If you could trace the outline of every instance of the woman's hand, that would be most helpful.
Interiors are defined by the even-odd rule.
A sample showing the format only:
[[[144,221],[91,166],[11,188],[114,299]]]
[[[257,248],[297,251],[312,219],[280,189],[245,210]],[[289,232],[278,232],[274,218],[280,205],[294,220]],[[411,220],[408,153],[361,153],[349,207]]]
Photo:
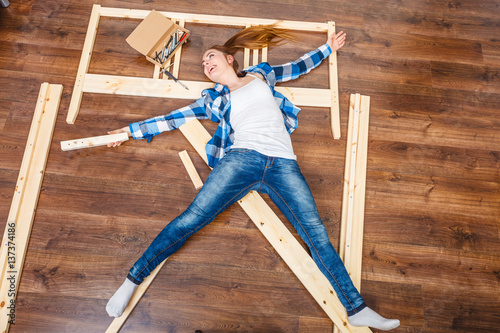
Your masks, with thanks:
[[[128,126],[115,130],[107,132],[110,134],[127,133],[130,138],[131,134],[130,130]],[[116,147],[120,146],[123,142],[124,141],[116,141],[118,142],[113,142],[108,144],[107,146],[110,147]]]
[[[335,35],[333,34],[332,34],[328,37],[327,44],[328,44],[334,53],[336,51],[345,45],[346,34],[342,31],[341,31]]]

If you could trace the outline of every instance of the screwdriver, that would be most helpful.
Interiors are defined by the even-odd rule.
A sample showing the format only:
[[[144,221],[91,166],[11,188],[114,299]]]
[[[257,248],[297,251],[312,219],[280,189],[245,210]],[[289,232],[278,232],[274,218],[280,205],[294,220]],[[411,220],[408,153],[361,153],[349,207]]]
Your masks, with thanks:
[[[162,69],[161,72],[163,72],[165,74],[175,82],[179,84],[184,88],[187,90],[189,90],[189,88],[187,87],[174,76],[169,72],[164,69]]]

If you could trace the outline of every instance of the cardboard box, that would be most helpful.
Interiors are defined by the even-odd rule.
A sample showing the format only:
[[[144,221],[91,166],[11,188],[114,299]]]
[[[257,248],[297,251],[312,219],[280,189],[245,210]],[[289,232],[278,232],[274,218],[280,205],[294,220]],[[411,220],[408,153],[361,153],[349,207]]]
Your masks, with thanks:
[[[153,9],[151,12],[130,35],[126,40],[130,46],[145,56],[147,60],[163,68],[167,65],[168,62],[173,56],[178,49],[180,45],[186,41],[190,34],[188,30],[183,28],[176,24],[166,17]]]

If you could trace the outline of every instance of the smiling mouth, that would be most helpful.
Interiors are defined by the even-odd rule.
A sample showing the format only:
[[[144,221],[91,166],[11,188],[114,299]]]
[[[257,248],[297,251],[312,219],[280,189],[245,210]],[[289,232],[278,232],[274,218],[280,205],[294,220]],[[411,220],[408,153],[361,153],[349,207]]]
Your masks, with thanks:
[[[211,74],[211,73],[215,68],[217,66],[214,65],[212,66],[208,69],[208,73]]]

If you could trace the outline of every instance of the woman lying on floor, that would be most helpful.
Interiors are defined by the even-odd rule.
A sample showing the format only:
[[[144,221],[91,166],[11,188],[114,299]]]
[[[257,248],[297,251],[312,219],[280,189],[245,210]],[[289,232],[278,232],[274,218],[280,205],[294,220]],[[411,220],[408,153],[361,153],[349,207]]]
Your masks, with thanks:
[[[268,195],[291,223],[307,245],[316,264],[332,285],[339,299],[346,309],[350,324],[354,326],[368,326],[382,330],[389,330],[399,326],[399,320],[384,318],[368,307],[353,284],[338,254],[329,240],[327,232],[319,216],[312,194],[297,164],[289,134],[297,127],[297,115],[300,110],[274,88],[276,83],[291,80],[309,72],[345,44],[346,34],[342,32],[328,37],[327,43],[301,57],[296,61],[273,67],[265,62],[248,68],[240,73],[234,54],[243,48],[255,49],[277,44],[284,39],[294,39],[288,31],[270,26],[257,26],[243,30],[231,38],[222,46],[213,46],[204,53],[202,63],[205,75],[217,85],[212,89],[203,90],[201,98],[190,105],[167,114],[130,125],[110,133],[126,132],[136,139],[150,138],[164,131],[174,130],[191,119],[210,119],[219,124],[214,136],[205,146],[209,163],[213,169],[202,188],[188,208],[164,228],[130,270],[124,282],[107,304],[106,309],[109,315],[115,317],[121,316],[135,290],[156,266],[179,249],[189,237],[209,223],[221,212],[253,190]],[[109,145],[119,146],[121,141]]]

